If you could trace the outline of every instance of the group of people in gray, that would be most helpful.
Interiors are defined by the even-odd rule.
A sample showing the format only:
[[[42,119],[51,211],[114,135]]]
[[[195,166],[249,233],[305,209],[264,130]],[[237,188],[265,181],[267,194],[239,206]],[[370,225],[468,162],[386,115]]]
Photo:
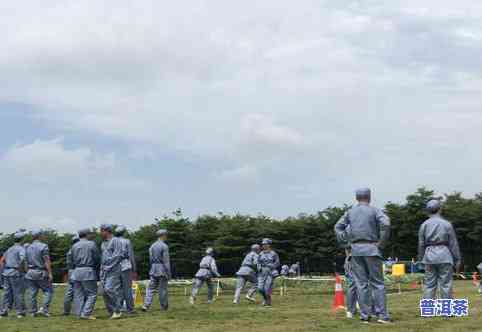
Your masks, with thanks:
[[[121,319],[123,311],[129,314],[134,314],[133,277],[136,273],[136,263],[132,243],[124,236],[127,230],[121,225],[102,224],[99,229],[103,241],[100,250],[95,241],[96,233],[91,229],[81,229],[72,239],[72,246],[65,256],[68,269],[68,280],[64,296],[64,315],[74,314],[81,319],[95,320],[94,311],[98,293],[102,293],[106,309],[111,319]],[[24,230],[14,234],[15,244],[5,252],[0,261],[4,288],[4,293],[0,308],[0,317],[7,317],[10,310],[15,309],[18,318],[23,318],[26,314],[25,296],[26,284],[30,289],[31,301],[30,312],[34,317],[39,316],[50,317],[49,309],[54,293],[52,270],[48,246],[44,242],[44,233],[38,229],[30,233],[34,240],[32,244],[22,244],[22,240],[28,235]],[[278,275],[278,269],[280,265],[278,254],[271,249],[272,239],[263,239],[261,246],[257,244],[252,246],[252,250],[245,258],[237,275],[235,303],[239,303],[242,290],[248,282],[252,285],[247,294],[247,299],[254,303],[256,290],[263,296],[263,305],[271,307],[271,297],[274,280]],[[149,260],[150,264],[149,279],[142,311],[147,311],[151,308],[155,293],[158,293],[161,311],[169,310],[168,283],[171,278],[171,266],[168,246],[166,242],[168,234],[167,230],[161,229],[156,234],[158,239],[149,249]],[[194,278],[190,303],[194,305],[200,289],[205,282],[208,288],[208,303],[212,303],[214,296],[214,288],[212,279],[220,277],[214,256],[214,248],[208,248],[200,263],[200,267]],[[37,300],[39,291],[44,292],[42,307],[38,309]]]
[[[95,232],[90,229],[81,229],[72,240],[72,246],[65,257],[69,269],[67,286],[64,298],[64,315],[70,315],[72,311],[81,319],[92,320],[98,292],[98,270],[100,274],[100,285],[107,311],[112,320],[120,318],[123,310],[128,314],[135,313],[132,289],[133,277],[136,272],[136,264],[132,243],[125,236],[126,227],[105,224],[99,228],[103,242],[99,251],[95,241]],[[383,211],[371,205],[371,189],[365,188],[356,191],[357,204],[350,208],[335,225],[335,231],[338,242],[346,249],[345,272],[348,283],[347,300],[347,318],[354,318],[359,304],[361,322],[368,323],[373,316],[381,324],[392,323],[387,307],[384,280],[382,250],[389,241],[390,231],[390,220]],[[18,318],[26,316],[25,295],[26,284],[30,290],[30,313],[34,316],[48,316],[54,290],[52,283],[53,278],[48,246],[43,241],[43,231],[32,231],[33,244],[22,245],[22,240],[27,234],[22,231],[14,234],[15,244],[7,250],[0,261],[3,279],[4,293],[0,308],[0,317],[5,317],[11,309],[15,308]],[[425,266],[424,298],[434,299],[439,288],[441,298],[452,298],[453,267],[458,270],[461,262],[460,251],[452,224],[441,217],[442,203],[438,200],[430,200],[425,207],[430,217],[420,226],[418,252],[419,258]],[[245,299],[254,303],[257,291],[263,298],[263,306],[271,306],[274,281],[279,275],[280,260],[278,255],[272,248],[272,240],[265,237],[260,244],[252,244],[250,252],[246,255],[236,276],[236,288],[233,303],[240,304],[242,290],[250,283]],[[168,231],[161,228],[156,234],[158,239],[149,249],[150,272],[146,295],[142,310],[147,312],[151,307],[155,293],[158,293],[161,310],[168,310],[168,283],[171,278],[169,248],[166,243]],[[220,278],[214,255],[214,248],[208,248],[199,265],[199,269],[195,276],[189,302],[194,305],[200,289],[206,283],[208,303],[214,300],[213,278]],[[287,265],[282,268],[281,275],[298,275],[300,266],[298,262],[289,269]],[[38,309],[37,298],[40,290],[43,294],[42,306]]]
[[[360,318],[363,323],[368,323],[373,316],[379,324],[392,323],[387,307],[384,280],[382,250],[388,242],[390,234],[390,221],[387,215],[381,210],[370,205],[371,199],[371,191],[367,187],[356,191],[357,204],[350,208],[335,225],[335,231],[338,241],[346,250],[345,272],[347,283],[347,318],[352,318],[356,315],[358,302],[360,310]],[[418,238],[418,257],[425,266],[425,274],[423,298],[434,299],[438,288],[442,299],[452,298],[452,288],[454,268],[458,272],[460,268],[461,259],[460,252],[455,232],[450,222],[441,217],[442,203],[434,198],[427,203],[426,208],[429,217],[420,227]]]
[[[90,229],[81,229],[72,240],[72,246],[65,257],[68,267],[68,282],[64,297],[64,315],[70,315],[72,311],[81,319],[94,320],[93,312],[95,307],[98,291],[98,271],[100,271],[100,282],[107,310],[113,320],[121,317],[121,311],[124,306],[128,313],[133,313],[134,307],[132,292],[132,275],[136,269],[134,256],[131,242],[123,236],[126,231],[124,226],[117,226],[114,233],[113,225],[105,224],[100,227],[100,231],[103,241],[100,251],[94,241],[95,235],[94,231]],[[49,309],[54,293],[52,270],[48,245],[43,242],[44,238],[43,232],[39,230],[31,231],[33,240],[32,244],[22,245],[22,241],[28,234],[22,230],[14,234],[15,244],[7,250],[0,261],[0,267],[3,271],[3,277],[4,293],[0,309],[0,317],[6,317],[11,309],[15,308],[17,317],[21,318],[26,315],[25,294],[27,284],[30,290],[30,312],[33,317],[39,316],[50,317]],[[38,309],[37,300],[39,291],[43,291],[43,300],[42,307]]]
[[[261,246],[258,244],[252,244],[250,252],[244,257],[240,268],[236,274],[236,288],[233,303],[240,304],[241,294],[246,285],[251,284],[247,291],[246,298],[249,302],[254,303],[256,302],[255,296],[257,291],[260,293],[263,299],[262,305],[269,308],[272,304],[272,292],[275,278],[279,276],[280,259],[278,255],[272,248],[272,240],[268,238],[262,239]],[[193,306],[200,288],[206,283],[208,290],[207,295],[208,299],[208,303],[212,303],[214,296],[214,286],[211,279],[215,277],[220,277],[215,260],[213,256],[214,252],[213,248],[208,248],[205,255],[201,260],[199,269],[195,276],[190,302]]]

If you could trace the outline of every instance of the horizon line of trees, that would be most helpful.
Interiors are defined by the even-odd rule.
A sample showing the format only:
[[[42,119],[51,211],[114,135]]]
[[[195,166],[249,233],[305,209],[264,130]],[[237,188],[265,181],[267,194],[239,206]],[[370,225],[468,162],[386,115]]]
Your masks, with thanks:
[[[313,214],[301,214],[279,220],[262,215],[226,215],[222,213],[215,215],[204,215],[192,220],[184,216],[181,210],[174,211],[171,216],[163,216],[151,224],[142,226],[137,230],[129,233],[127,237],[131,239],[135,251],[139,277],[147,279],[149,268],[148,250],[151,244],[157,240],[156,231],[165,227],[169,232],[168,242],[170,249],[173,276],[179,278],[191,278],[197,270],[199,261],[208,245],[214,247],[219,270],[226,276],[233,276],[251,245],[266,237],[273,238],[274,248],[278,253],[283,264],[301,263],[303,273],[334,273],[336,263],[343,261],[344,253],[337,245],[333,229],[335,224],[350,206],[346,205],[341,207],[330,207]],[[385,257],[396,257],[407,260],[417,257],[418,228],[428,217],[424,210],[426,202],[433,198],[443,199],[444,203],[442,215],[452,222],[456,231],[466,271],[475,271],[482,258],[482,192],[466,199],[459,191],[439,197],[434,196],[434,191],[422,187],[412,194],[408,195],[403,203],[388,202],[383,208],[391,220],[391,235],[389,244],[384,251]],[[61,280],[65,274],[65,256],[71,245],[72,233],[60,234],[54,230],[47,231],[46,241],[50,248],[56,280]],[[13,244],[13,235],[0,235],[0,254]],[[99,234],[95,240],[100,244],[101,240]],[[30,242],[31,238],[27,237],[23,242]]]

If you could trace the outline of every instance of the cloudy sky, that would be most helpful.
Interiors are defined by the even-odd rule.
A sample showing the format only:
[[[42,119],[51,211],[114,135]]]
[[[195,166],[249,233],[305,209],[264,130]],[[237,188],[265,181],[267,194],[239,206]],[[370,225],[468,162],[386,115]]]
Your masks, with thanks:
[[[378,204],[400,200],[423,184],[441,193],[459,190],[469,195],[482,190],[482,92],[482,2],[478,0],[427,0],[245,1],[197,0],[175,1],[78,1],[56,0],[45,2],[21,0],[0,2],[0,185],[0,233],[21,227],[48,226],[67,231],[107,221],[122,223],[133,229],[179,207],[189,216],[220,212],[262,213],[280,218],[351,202],[355,187],[372,186]]]

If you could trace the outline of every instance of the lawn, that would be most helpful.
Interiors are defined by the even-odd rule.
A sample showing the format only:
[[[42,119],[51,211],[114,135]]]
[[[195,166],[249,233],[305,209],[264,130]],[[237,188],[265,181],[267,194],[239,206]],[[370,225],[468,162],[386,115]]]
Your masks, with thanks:
[[[109,321],[102,301],[99,297],[96,311],[97,321],[80,321],[72,317],[62,317],[62,288],[57,288],[51,318],[27,318],[20,320],[13,317],[0,320],[0,331],[77,331],[183,331],[187,332],[244,331],[367,331],[371,330],[412,331],[482,331],[482,321],[481,312],[482,298],[477,294],[476,289],[469,281],[456,281],[455,292],[457,298],[468,298],[470,302],[470,318],[434,319],[423,319],[419,317],[418,303],[421,291],[415,290],[389,295],[389,309],[395,322],[394,326],[387,327],[376,324],[362,325],[356,320],[346,320],[342,311],[336,314],[331,313],[332,294],[303,289],[289,288],[287,296],[281,297],[278,292],[274,297],[274,307],[269,309],[243,302],[239,307],[232,304],[232,292],[228,289],[211,305],[204,304],[205,293],[201,294],[197,305],[193,307],[189,305],[183,289],[173,289],[170,301],[170,310],[166,313],[159,312],[157,305],[150,313],[142,313],[116,321]]]

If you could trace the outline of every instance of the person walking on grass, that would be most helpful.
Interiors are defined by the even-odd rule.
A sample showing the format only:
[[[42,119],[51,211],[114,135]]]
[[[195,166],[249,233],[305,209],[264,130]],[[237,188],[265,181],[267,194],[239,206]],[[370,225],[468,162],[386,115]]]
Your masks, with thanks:
[[[267,307],[271,307],[272,303],[272,292],[275,278],[279,276],[278,269],[280,265],[280,260],[278,254],[271,248],[272,244],[272,240],[268,238],[262,239],[262,250],[259,256],[258,261],[258,292],[262,295],[263,299],[263,306]]]
[[[214,296],[214,286],[212,282],[213,277],[219,278],[220,277],[214,257],[214,248],[206,248],[206,255],[202,259],[200,263],[200,267],[197,273],[196,273],[193,285],[192,292],[190,299],[190,304],[194,306],[198,292],[205,282],[208,289],[208,293],[207,295],[208,299],[207,303],[210,304],[213,302]]]
[[[150,269],[149,276],[150,274],[150,279],[144,304],[142,308],[143,311],[148,311],[152,304],[155,292],[158,292],[161,311],[167,311],[169,306],[168,299],[168,282],[171,278],[171,272],[169,248],[166,243],[168,235],[167,230],[162,229],[157,232],[158,240],[149,248]]]
[[[257,289],[257,268],[259,255],[260,251],[260,247],[257,243],[251,246],[251,252],[246,255],[238,272],[236,273],[237,279],[235,294],[233,302],[235,304],[239,304],[242,291],[247,283],[250,283],[251,285],[247,292],[246,299],[253,303],[256,301],[254,297],[256,293]]]

